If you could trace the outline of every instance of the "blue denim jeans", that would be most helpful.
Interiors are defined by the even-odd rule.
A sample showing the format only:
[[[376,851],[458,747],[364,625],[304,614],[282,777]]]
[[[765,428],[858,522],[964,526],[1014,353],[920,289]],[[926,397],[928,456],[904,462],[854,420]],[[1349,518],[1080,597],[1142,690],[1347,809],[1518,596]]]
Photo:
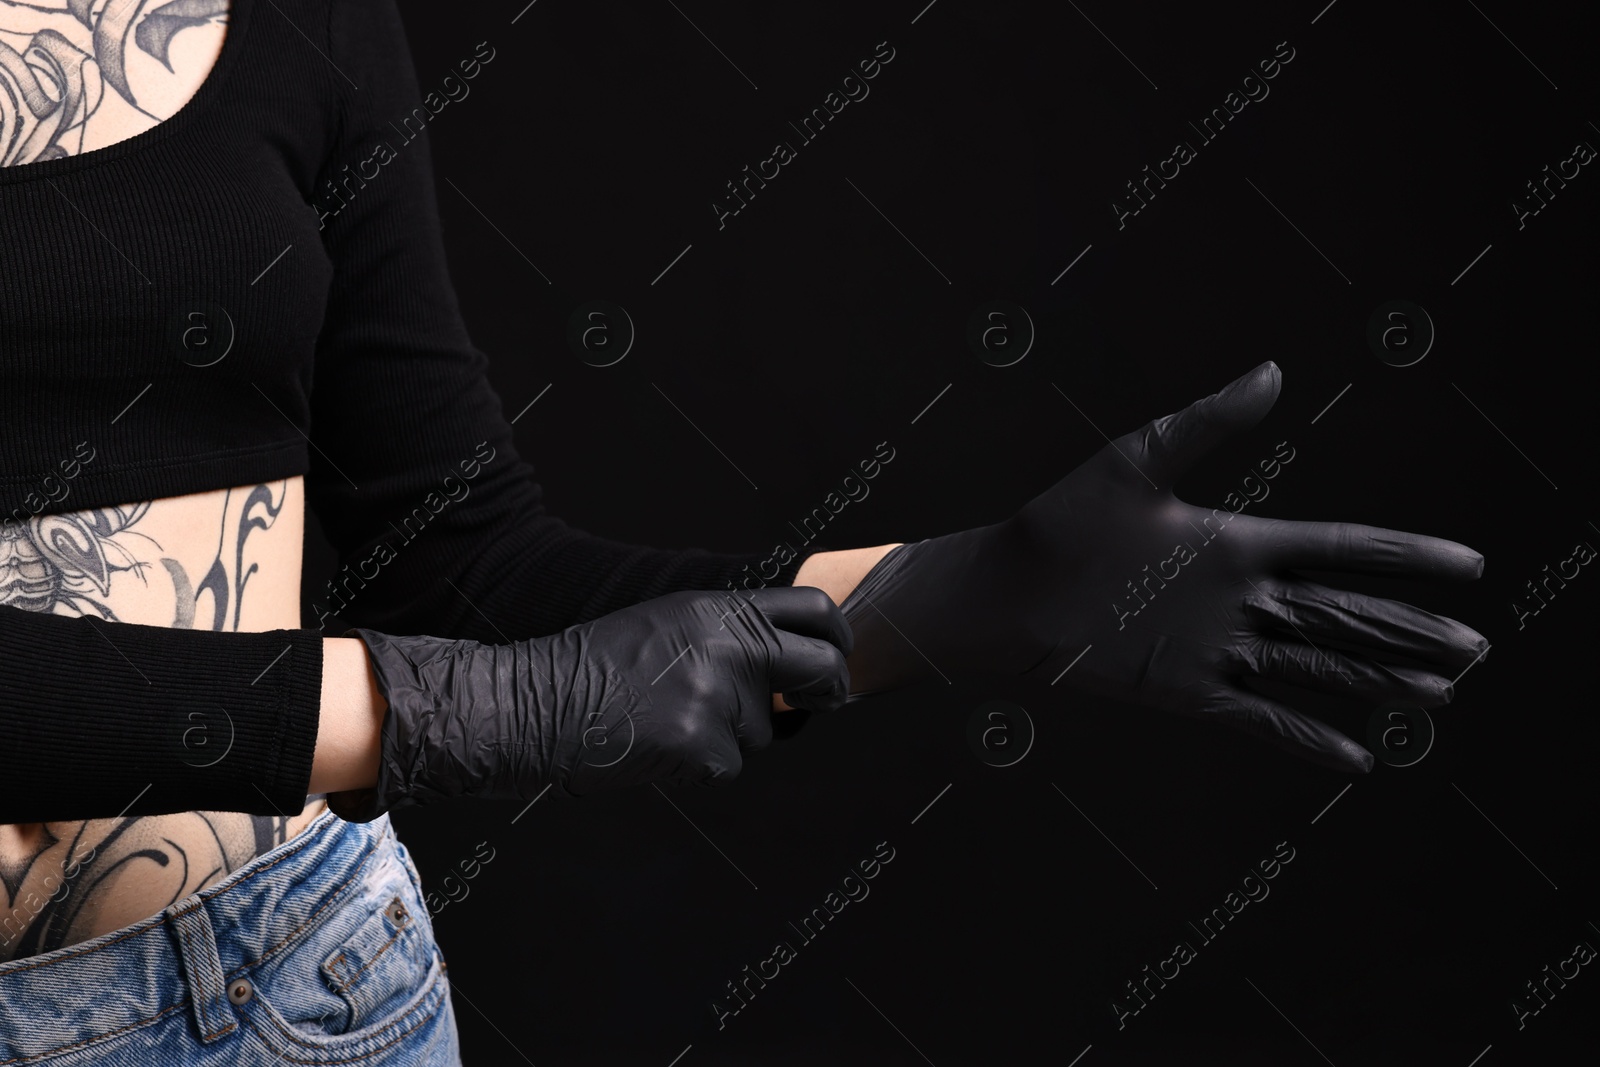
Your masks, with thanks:
[[[163,913],[81,944],[0,965],[0,1064],[102,1065],[106,1067],[364,1064],[432,1067],[459,1064],[457,1036],[444,969],[414,865],[386,816],[367,824],[347,823],[326,811],[298,836],[247,864],[224,880],[168,907]]]

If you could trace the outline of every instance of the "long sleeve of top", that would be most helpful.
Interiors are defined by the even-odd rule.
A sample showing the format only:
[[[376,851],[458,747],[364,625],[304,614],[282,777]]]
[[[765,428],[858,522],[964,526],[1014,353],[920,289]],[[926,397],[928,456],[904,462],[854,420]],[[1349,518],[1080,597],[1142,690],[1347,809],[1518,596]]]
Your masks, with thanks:
[[[541,635],[674,590],[791,584],[807,547],[740,555],[635,547],[585,533],[546,512],[533,470],[516,452],[508,422],[462,319],[444,256],[425,126],[444,97],[420,91],[394,0],[301,0],[259,7],[256,0],[234,0],[227,43],[213,79],[183,112],[121,146],[0,172],[0,238],[12,254],[72,254],[81,273],[85,247],[107,271],[127,269],[108,251],[56,237],[34,217],[52,203],[47,185],[90,206],[151,193],[153,218],[107,234],[134,248],[147,272],[182,272],[193,247],[145,238],[162,227],[160,195],[200,139],[259,168],[224,193],[172,198],[190,213],[215,200],[214,218],[200,221],[263,247],[316,233],[297,269],[258,287],[249,279],[261,262],[240,263],[211,285],[247,309],[258,299],[283,336],[266,338],[256,366],[247,350],[215,368],[242,376],[198,381],[162,367],[133,368],[117,383],[81,373],[83,405],[131,396],[141,375],[163,385],[135,410],[163,428],[144,432],[132,417],[112,426],[94,411],[94,431],[128,461],[83,475],[71,506],[104,505],[305,473],[308,501],[340,556],[340,571],[310,611],[385,632],[506,641]],[[298,809],[307,791],[317,731],[322,663],[320,629],[233,633],[173,629],[37,614],[0,601],[0,823],[212,809],[268,814]],[[65,439],[86,432],[46,357],[54,340],[29,288],[0,280],[0,321],[35,361],[1,365],[0,423],[21,392],[60,407]],[[26,442],[11,466],[0,466],[0,491],[31,485],[49,453]],[[235,206],[280,187],[285,222],[240,218]],[[221,730],[224,719],[232,747],[216,765],[196,756],[194,729]],[[103,331],[142,313],[134,295],[106,297]],[[493,49],[481,44],[474,63],[493,62]]]
[[[722,588],[748,564],[754,572],[759,559],[633,547],[580,532],[545,511],[532,470],[517,455],[500,399],[487,382],[488,361],[468,337],[447,271],[438,218],[433,170],[425,137],[409,141],[447,97],[419,89],[398,18],[373,19],[363,5],[339,4],[334,11],[333,59],[359,88],[340,81],[341,137],[319,180],[322,236],[334,265],[333,293],[317,350],[309,500],[345,563],[326,601],[317,604],[363,626],[394,633],[434,633],[496,641],[542,635],[675,589]],[[796,558],[770,579],[787,585],[799,563]],[[470,62],[491,61],[495,50],[484,43]],[[484,145],[489,160],[506,146]]]

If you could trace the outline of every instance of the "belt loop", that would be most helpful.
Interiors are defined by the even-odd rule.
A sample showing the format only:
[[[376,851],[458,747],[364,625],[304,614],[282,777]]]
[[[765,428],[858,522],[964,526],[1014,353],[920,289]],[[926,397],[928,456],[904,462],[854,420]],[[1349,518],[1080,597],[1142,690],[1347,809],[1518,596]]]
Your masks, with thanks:
[[[175,936],[197,1028],[203,1042],[209,1043],[234,1030],[238,1024],[226,999],[226,984],[211,922],[203,901],[189,898],[166,909],[166,919]]]

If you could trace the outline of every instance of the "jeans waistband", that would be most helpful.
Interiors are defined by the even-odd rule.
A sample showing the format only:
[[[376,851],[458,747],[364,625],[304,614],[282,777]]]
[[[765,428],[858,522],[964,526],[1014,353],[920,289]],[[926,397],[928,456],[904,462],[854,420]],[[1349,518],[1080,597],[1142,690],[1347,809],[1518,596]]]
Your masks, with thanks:
[[[203,1040],[212,1040],[235,1028],[226,983],[235,975],[294,946],[358,886],[361,874],[377,850],[395,837],[387,816],[365,824],[347,823],[326,810],[294,839],[252,860],[222,881],[172,904],[162,913],[83,943],[0,965],[0,1065],[33,1057],[46,1047],[55,1052],[149,1024],[181,1010],[192,1013]]]

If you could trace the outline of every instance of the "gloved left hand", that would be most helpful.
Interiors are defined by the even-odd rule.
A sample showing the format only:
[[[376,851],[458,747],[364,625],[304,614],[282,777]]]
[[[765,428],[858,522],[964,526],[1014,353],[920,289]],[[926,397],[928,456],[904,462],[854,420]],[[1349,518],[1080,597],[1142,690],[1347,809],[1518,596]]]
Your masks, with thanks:
[[[1482,555],[1454,541],[1361,525],[1281,520],[1194,506],[1175,497],[1173,485],[1220,441],[1256,425],[1276,401],[1282,377],[1277,365],[1267,361],[1210,397],[1115,440],[1005,522],[897,547],[872,568],[841,606],[857,640],[852,669],[858,691],[870,692],[957,670],[1023,676],[1227,724],[1330,768],[1365,773],[1374,761],[1367,751],[1337,730],[1245,685],[1252,676],[1373,701],[1402,699],[1424,707],[1437,707],[1453,697],[1451,681],[1487,650],[1487,639],[1465,625],[1400,602],[1329,587],[1295,573],[1307,569],[1451,580],[1475,579],[1482,572]]]
[[[367,822],[394,808],[460,797],[534,800],[552,786],[573,797],[608,788],[656,782],[724,783],[739,774],[745,754],[770,744],[772,693],[781,692],[790,703],[807,710],[832,710],[843,704],[850,685],[845,662],[852,636],[836,606],[817,588],[768,588],[743,596],[722,592],[679,592],[648,600],[551,635],[500,645],[423,636],[397,636],[356,628],[387,706],[381,727],[378,781],[370,788],[329,794],[329,807],[342,818]]]

